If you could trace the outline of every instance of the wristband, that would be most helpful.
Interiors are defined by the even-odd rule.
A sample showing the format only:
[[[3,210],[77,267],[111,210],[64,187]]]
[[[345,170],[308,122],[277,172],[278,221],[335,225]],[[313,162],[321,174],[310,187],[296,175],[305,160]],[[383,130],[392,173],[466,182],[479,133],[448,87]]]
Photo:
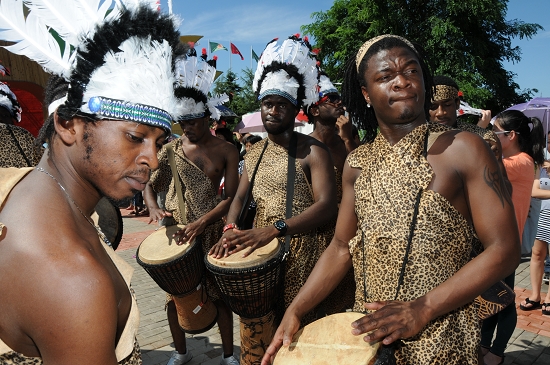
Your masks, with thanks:
[[[223,227],[222,234],[226,232],[226,231],[231,229],[238,228],[236,224],[235,223],[232,223],[228,224]]]

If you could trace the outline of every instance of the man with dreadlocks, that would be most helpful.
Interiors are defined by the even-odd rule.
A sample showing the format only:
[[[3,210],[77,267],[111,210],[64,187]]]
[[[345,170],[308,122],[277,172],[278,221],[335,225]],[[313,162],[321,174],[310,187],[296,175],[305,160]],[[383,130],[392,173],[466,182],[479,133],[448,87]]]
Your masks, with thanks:
[[[21,108],[17,100],[16,96],[5,83],[0,82],[0,167],[29,167],[37,165],[41,154],[39,150],[34,147],[34,138],[30,132],[13,124],[21,121]]]
[[[178,60],[176,95],[180,104],[185,107],[186,113],[179,117],[178,122],[182,127],[183,135],[162,148],[158,155],[159,167],[153,174],[145,190],[144,199],[150,213],[150,222],[160,220],[166,217],[173,217],[176,222],[181,224],[185,221],[180,208],[167,150],[168,145],[172,147],[174,152],[174,161],[181,184],[187,222],[185,228],[176,233],[179,243],[190,242],[199,237],[205,253],[221,238],[223,224],[222,217],[226,215],[237,189],[238,181],[238,152],[236,147],[212,135],[209,128],[209,118],[217,120],[221,117],[216,105],[227,100],[227,97],[207,99],[207,95],[216,75],[215,60],[207,61],[205,48],[201,57],[197,57],[196,51],[192,47],[186,59]],[[209,299],[214,302],[218,310],[217,320],[222,340],[223,354],[220,365],[233,365],[239,363],[233,356],[233,328],[232,313],[228,306],[221,300],[219,289],[213,278],[207,274],[206,285]],[[169,325],[176,349],[167,365],[179,365],[191,361],[192,355],[186,345],[185,334],[178,324],[178,317],[173,299],[169,294],[166,306]],[[157,203],[156,192],[167,191],[166,200],[166,210],[160,209]],[[217,194],[222,177],[225,182],[225,196],[223,200]]]
[[[48,142],[48,149],[36,168],[0,170],[2,192],[0,198],[0,364],[142,364],[136,337],[139,316],[136,302],[129,288],[133,269],[113,251],[99,228],[95,226],[89,215],[103,195],[114,201],[123,200],[144,189],[152,170],[158,167],[157,153],[170,130],[172,120],[178,116],[174,91],[174,60],[184,54],[174,18],[160,13],[150,5],[137,2],[104,1],[95,8],[76,1],[68,1],[55,13],[33,1],[3,0],[0,4],[0,29],[10,29],[9,24],[32,23],[32,42],[28,42],[30,35],[5,31],[6,41],[20,42],[14,50],[40,62],[53,76],[46,92],[51,115],[41,131],[42,142]],[[41,53],[35,46],[42,44],[62,44],[58,52]],[[65,27],[68,23],[79,27]]]
[[[325,146],[314,138],[293,131],[295,119],[301,107],[309,107],[318,101],[318,70],[307,40],[294,36],[280,43],[275,40],[268,44],[259,61],[254,80],[253,88],[258,96],[263,124],[268,134],[267,140],[254,144],[245,156],[245,165],[236,196],[229,211],[223,237],[210,251],[210,255],[217,258],[239,252],[245,255],[279,237],[283,245],[289,244],[289,252],[285,266],[284,294],[278,309],[286,308],[298,292],[330,240],[330,223],[336,216],[336,194],[333,164],[329,152]],[[257,204],[257,210],[254,229],[240,230],[238,226],[238,217],[245,200],[252,175],[256,175],[252,188],[252,194]],[[267,343],[253,350],[247,363],[257,363],[262,357]],[[269,331],[268,343],[272,334],[273,318],[265,318],[263,332]],[[312,310],[304,319],[304,325],[315,319],[316,312]],[[295,172],[294,180],[287,179],[292,168]],[[294,193],[287,191],[287,186],[294,185]],[[292,211],[287,212],[287,202]]]
[[[495,158],[486,144],[478,136],[426,122],[431,101],[431,78],[419,47],[399,36],[383,35],[367,41],[348,65],[343,90],[343,98],[351,117],[366,131],[367,143],[359,147],[348,156],[343,174],[343,196],[334,238],[314,269],[309,279],[288,309],[262,363],[266,365],[281,345],[288,346],[299,325],[301,316],[322,300],[338,283],[353,263],[357,285],[355,311],[366,311],[366,316],[350,324],[353,335],[363,335],[366,342],[382,342],[380,355],[392,357],[397,364],[481,364],[479,357],[480,328],[474,298],[514,270],[520,259],[518,230],[515,224],[513,207]],[[470,252],[477,238],[473,226],[485,250],[470,261]]]

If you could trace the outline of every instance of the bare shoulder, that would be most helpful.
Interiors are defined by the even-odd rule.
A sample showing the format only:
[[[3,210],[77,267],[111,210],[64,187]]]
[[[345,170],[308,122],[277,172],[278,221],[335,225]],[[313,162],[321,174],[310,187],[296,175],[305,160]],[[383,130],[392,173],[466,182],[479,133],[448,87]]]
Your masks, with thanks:
[[[438,156],[446,160],[452,160],[455,166],[466,166],[470,165],[475,161],[479,162],[494,158],[487,143],[478,135],[467,131],[449,130],[440,135],[429,150],[429,155]]]
[[[298,150],[305,153],[314,155],[319,154],[324,155],[324,153],[329,154],[330,152],[327,146],[315,138],[311,136],[296,132],[297,138]]]

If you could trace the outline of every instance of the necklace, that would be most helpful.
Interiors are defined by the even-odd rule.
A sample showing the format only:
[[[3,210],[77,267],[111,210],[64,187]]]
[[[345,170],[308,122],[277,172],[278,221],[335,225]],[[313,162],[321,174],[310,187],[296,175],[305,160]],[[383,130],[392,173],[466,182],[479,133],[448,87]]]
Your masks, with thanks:
[[[78,205],[72,198],[66,190],[64,186],[50,173],[41,167],[36,167],[35,169],[45,174],[53,179],[58,185],[67,197],[74,205],[81,214],[87,221],[91,226],[95,228],[100,238],[110,247],[112,247],[112,245],[103,232],[102,232],[100,227],[94,224],[94,223],[81,209]]]

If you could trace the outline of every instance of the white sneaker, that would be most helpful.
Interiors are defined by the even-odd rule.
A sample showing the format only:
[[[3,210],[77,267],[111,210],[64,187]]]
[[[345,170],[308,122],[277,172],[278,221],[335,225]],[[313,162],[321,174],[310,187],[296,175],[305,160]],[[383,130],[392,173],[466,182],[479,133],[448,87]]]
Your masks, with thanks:
[[[222,358],[220,362],[220,365],[239,365],[239,363],[238,361],[233,355],[227,358],[224,358],[222,354]]]
[[[180,365],[184,364],[188,362],[192,359],[193,355],[192,354],[188,349],[185,354],[180,354],[176,351],[173,351],[173,352],[170,359],[167,364],[168,365]]]

